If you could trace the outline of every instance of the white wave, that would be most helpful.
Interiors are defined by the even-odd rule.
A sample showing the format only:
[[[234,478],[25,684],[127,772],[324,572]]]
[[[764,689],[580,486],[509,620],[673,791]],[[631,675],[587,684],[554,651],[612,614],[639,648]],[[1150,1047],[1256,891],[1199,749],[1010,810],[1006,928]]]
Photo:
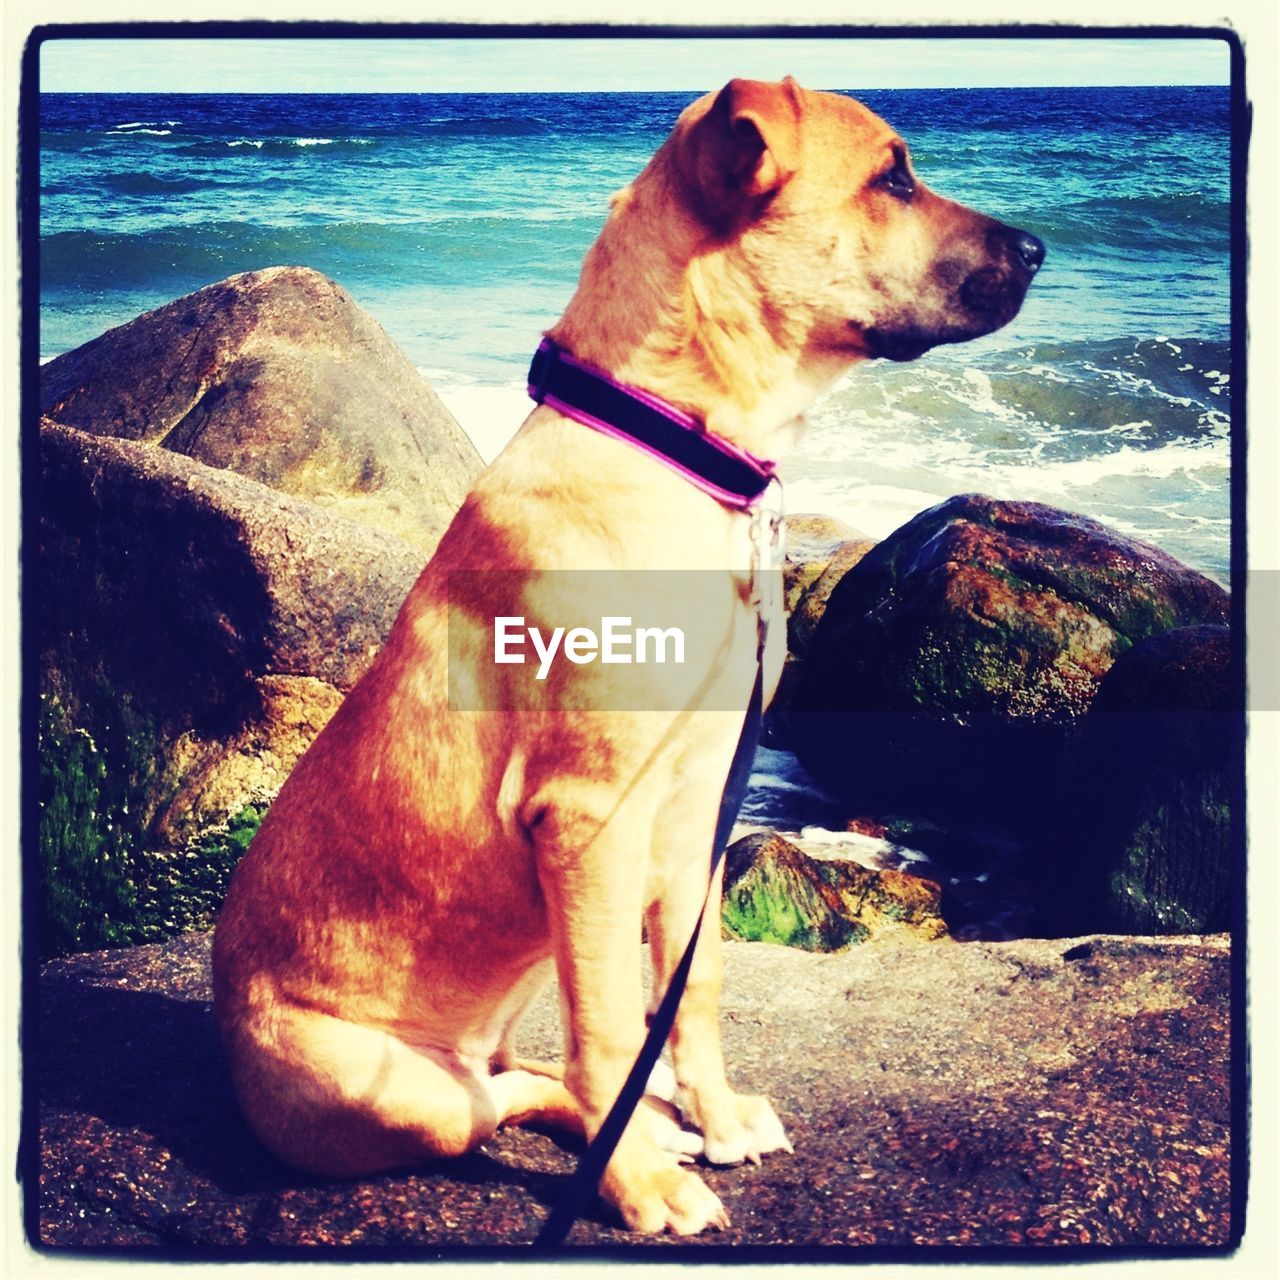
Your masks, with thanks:
[[[1177,395],[1158,386],[1150,379],[1124,369],[1101,367],[1087,360],[1082,366],[1085,371],[1095,375],[1129,393],[1152,396],[1166,403],[1184,408],[1193,406],[1193,400],[1189,397]],[[1229,376],[1214,370],[1203,374],[1206,379],[1219,379],[1209,391],[1217,391],[1229,382]]]
[[[1036,470],[1037,482],[1047,484],[1058,482],[1067,489],[1094,484],[1104,480],[1141,477],[1156,479],[1168,479],[1181,473],[1190,476],[1206,471],[1221,472],[1224,482],[1230,465],[1229,443],[1224,439],[1201,444],[1168,444],[1156,449],[1121,449],[1105,456],[1064,461]]]
[[[786,482],[786,509],[792,513],[820,513],[841,519],[856,530],[873,538],[882,539],[921,511],[935,505],[947,495],[912,489],[878,485],[863,485],[842,480],[822,481],[802,479]]]
[[[142,135],[167,136],[172,135],[172,130],[167,128],[150,128],[139,127],[128,130],[115,129],[108,131],[109,136],[123,136],[130,137]]]
[[[752,790],[757,791],[766,788],[773,792],[787,792],[804,795],[813,795],[813,786],[803,781],[795,781],[767,772],[761,772],[753,771],[749,776],[749,785]]]
[[[294,146],[303,147],[331,145],[336,141],[331,138],[322,138],[300,137],[293,139]]]
[[[1016,372],[1046,381],[1069,386],[1072,380],[1055,367],[1050,365],[1039,363],[1030,363],[1013,367]]]
[[[517,431],[532,407],[524,387],[515,385],[497,386],[446,380],[436,372],[421,370],[451,413],[468,436],[485,462],[492,461]]]
[[[958,393],[957,398],[977,412],[1003,419],[1025,417],[1021,413],[996,399],[989,374],[984,370],[973,367],[967,367],[962,372],[963,384],[972,389],[969,395]]]
[[[1036,445],[1005,456],[962,440],[940,438],[936,432],[880,433],[871,440],[849,425],[848,411],[840,416],[847,429],[810,433],[784,469],[786,510],[833,515],[868,537],[883,539],[924,510],[958,493],[975,491],[1084,511],[1126,534],[1157,543],[1178,530],[1202,529],[1206,536],[1229,527],[1229,520],[1216,521],[1212,515],[1193,515],[1184,508],[1188,493],[1222,493],[1230,484],[1230,443],[1226,417],[1220,415],[1223,431],[1204,440],[1137,448],[1123,442],[1150,429],[1144,419],[1110,425],[1092,434],[1113,438],[1120,447],[1100,456],[1045,462]],[[492,461],[520,427],[531,407],[523,383],[493,384],[431,366],[420,370],[487,462]],[[1170,490],[1182,494],[1166,509],[1162,499]],[[979,397],[985,389],[978,378],[967,382]]]
[[[930,865],[930,859],[919,851],[884,837],[871,836],[856,832],[837,832],[817,826],[803,827],[796,844],[811,856],[854,862],[869,869],[899,868],[913,864]]]

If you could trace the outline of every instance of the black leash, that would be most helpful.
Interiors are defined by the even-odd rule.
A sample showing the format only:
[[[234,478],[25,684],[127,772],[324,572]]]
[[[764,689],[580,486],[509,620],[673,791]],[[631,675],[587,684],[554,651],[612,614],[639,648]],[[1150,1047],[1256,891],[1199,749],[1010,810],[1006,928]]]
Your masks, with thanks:
[[[552,1248],[562,1243],[596,1189],[598,1182],[627,1124],[645,1092],[649,1077],[665,1044],[687,981],[718,867],[745,794],[759,738],[762,718],[763,636],[761,632],[755,682],[719,810],[711,855],[708,893],[689,942],[660,1003],[650,1021],[647,1037],[619,1094],[594,1139],[589,1144],[567,1186],[535,1240],[535,1247]]]

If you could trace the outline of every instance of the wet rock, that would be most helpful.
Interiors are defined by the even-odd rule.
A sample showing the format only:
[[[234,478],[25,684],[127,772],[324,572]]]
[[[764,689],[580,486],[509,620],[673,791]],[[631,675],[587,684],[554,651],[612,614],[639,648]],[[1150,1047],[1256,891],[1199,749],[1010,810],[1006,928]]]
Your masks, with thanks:
[[[1136,934],[1192,933],[1224,930],[1230,926],[1233,878],[1233,805],[1243,746],[1242,702],[1227,627],[1179,628],[1141,641],[1119,658],[1107,674],[1068,754],[1061,809],[1067,821],[1048,900],[1050,918],[1063,933],[1085,928]]]
[[[201,872],[196,914],[173,913],[174,867],[206,854],[220,877],[297,760],[377,653],[404,598],[480,467],[478,455],[433,392],[381,330],[339,287],[311,270],[276,267],[231,278],[140,317],[45,365],[41,375],[40,492],[31,530],[38,572],[28,594],[40,647],[41,911],[46,945],[135,940],[204,916],[217,885]]]
[[[422,563],[421,552],[388,533],[166,450],[92,435],[47,421],[41,427],[42,501],[36,532],[41,589],[38,612],[43,690],[65,724],[96,738],[121,719],[133,725],[137,751],[148,759],[145,782],[132,798],[130,823],[147,843],[170,847],[251,803],[271,798],[296,759],[374,657]]]
[[[784,609],[787,617],[787,651],[782,676],[770,707],[766,731],[771,741],[786,741],[786,709],[800,677],[802,659],[831,593],[842,576],[875,545],[875,541],[859,533],[837,518],[819,514],[801,514],[787,517],[785,549],[782,568]]]
[[[796,753],[815,776],[847,797],[859,809],[995,818],[1015,824],[1033,822],[1051,799],[1066,732],[1084,715],[1101,680],[1117,657],[1140,639],[1180,625],[1226,622],[1230,600],[1222,588],[1164,553],[1086,518],[1041,505],[964,494],[922,513],[874,548],[840,579],[812,638],[787,720]]]
[[[746,836],[727,849],[722,919],[727,934],[745,941],[770,942],[809,951],[836,951],[891,931],[931,940],[947,934],[939,910],[941,891],[936,884],[899,871],[870,869],[839,858],[813,858],[777,833],[760,832]]]
[[[1233,1184],[1232,1151],[1245,1137],[1232,1131],[1230,1032],[1231,959],[1225,939],[1084,939],[854,948],[828,955],[727,941],[722,1029],[733,1087],[770,1096],[797,1150],[736,1168],[698,1170],[729,1209],[731,1227],[690,1239],[631,1237],[599,1203],[589,1207],[568,1243],[623,1251],[675,1248],[692,1261],[704,1248],[731,1247],[736,1259],[786,1260],[786,1248],[824,1249],[828,1261],[866,1262],[865,1246],[1046,1247],[1046,1260],[1062,1245],[1222,1251],[1240,1237],[1244,1186]],[[36,1243],[54,1249],[162,1248],[167,1259],[243,1258],[245,1246],[309,1254],[318,1246],[349,1246],[352,1261],[374,1249],[447,1250],[454,1263],[528,1245],[561,1193],[581,1149],[571,1139],[506,1129],[471,1155],[366,1178],[321,1181],[291,1171],[262,1150],[239,1115],[210,1007],[207,934],[153,946],[71,957],[46,965],[39,976],[40,1016],[28,1027],[26,1077],[39,1099],[23,1117],[32,1127],[25,1181]],[[555,986],[536,1001],[518,1039],[520,1053],[555,1059],[562,1047]]]
[[[783,567],[784,605],[788,618],[788,648],[791,655],[802,656],[830,595],[839,579],[875,545],[875,540],[861,534],[836,518],[818,514],[801,514],[787,517]]]
[[[239,474],[294,497],[302,497],[400,537],[429,555],[480,468],[479,455],[433,391],[383,331],[340,287],[313,270],[277,267],[238,275],[167,304],[49,362],[41,371],[41,412],[60,423],[91,433],[145,444]]]
[[[847,821],[844,834],[807,832],[795,841],[806,852],[817,839],[826,856],[847,857],[878,869],[904,872],[914,880],[935,883],[942,889],[939,910],[950,935],[961,941],[998,941],[1024,937],[1033,931],[1035,899],[1033,885],[1024,870],[1028,862],[1027,844],[996,831],[941,824],[919,817],[887,815],[856,817]]]

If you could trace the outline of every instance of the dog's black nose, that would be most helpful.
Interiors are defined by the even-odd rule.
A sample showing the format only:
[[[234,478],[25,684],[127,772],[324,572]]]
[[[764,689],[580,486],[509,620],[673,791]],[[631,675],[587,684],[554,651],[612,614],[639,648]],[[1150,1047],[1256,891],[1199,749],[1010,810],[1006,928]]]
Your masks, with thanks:
[[[1035,273],[1042,264],[1045,257],[1045,245],[1039,238],[1024,231],[1019,231],[1014,234],[1012,246],[1019,259],[1029,272]]]

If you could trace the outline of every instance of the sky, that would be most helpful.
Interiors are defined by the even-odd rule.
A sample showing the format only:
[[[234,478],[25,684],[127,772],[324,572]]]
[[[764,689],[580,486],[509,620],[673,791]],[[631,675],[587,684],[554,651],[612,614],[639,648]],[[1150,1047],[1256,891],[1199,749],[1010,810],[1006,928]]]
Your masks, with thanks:
[[[308,36],[276,39],[48,39],[41,48],[40,85],[45,92],[506,92],[699,90],[714,87],[735,76],[774,80],[793,73],[806,87],[847,89],[1080,85],[1228,84],[1229,56],[1225,42],[1207,38],[834,38],[629,39],[398,38],[326,39]]]

